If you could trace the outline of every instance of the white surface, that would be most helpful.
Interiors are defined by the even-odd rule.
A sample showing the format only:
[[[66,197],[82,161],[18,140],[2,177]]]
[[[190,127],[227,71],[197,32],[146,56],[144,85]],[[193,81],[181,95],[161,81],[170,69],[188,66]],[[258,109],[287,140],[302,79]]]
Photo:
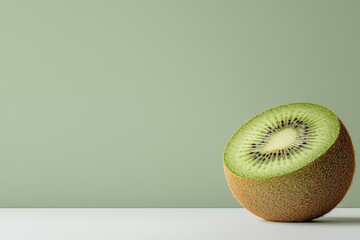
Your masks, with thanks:
[[[55,240],[59,239],[66,240],[85,240],[140,239],[207,239],[225,240],[230,239],[246,239],[250,240],[265,239],[289,240],[304,239],[338,239],[360,239],[360,209],[335,209],[330,213],[314,222],[302,223],[278,223],[265,221],[254,216],[245,209],[204,209],[123,209],[119,208],[95,209],[88,208],[80,209],[22,209],[0,209],[0,240],[32,239],[37,240]]]

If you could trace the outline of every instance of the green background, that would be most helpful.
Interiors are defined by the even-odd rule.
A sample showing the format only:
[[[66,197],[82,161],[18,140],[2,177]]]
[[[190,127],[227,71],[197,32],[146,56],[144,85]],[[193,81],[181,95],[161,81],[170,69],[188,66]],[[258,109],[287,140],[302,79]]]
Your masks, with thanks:
[[[222,152],[228,139],[239,126],[264,109],[289,102],[306,101],[322,104],[336,112],[348,128],[358,153],[360,138],[360,13],[360,1],[352,1],[162,1],[9,1],[0,2],[0,207],[238,207],[227,186],[222,168]],[[360,207],[360,175],[357,174],[350,191],[339,206],[343,207]]]

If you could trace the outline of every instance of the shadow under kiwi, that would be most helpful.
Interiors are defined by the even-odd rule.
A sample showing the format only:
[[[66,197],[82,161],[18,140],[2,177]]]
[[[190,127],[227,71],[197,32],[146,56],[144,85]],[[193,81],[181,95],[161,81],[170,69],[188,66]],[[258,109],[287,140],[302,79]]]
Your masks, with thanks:
[[[268,221],[274,223],[279,223],[298,224],[307,224],[314,225],[312,224],[336,225],[360,225],[360,217],[338,217],[324,216],[326,217],[322,217],[315,219],[307,221],[300,222],[296,222],[278,221],[280,222],[274,221]],[[268,222],[267,220],[262,219],[263,221]]]
[[[326,216],[307,222],[308,223],[323,224],[342,225],[360,225],[360,217],[330,217],[332,216],[326,217]]]

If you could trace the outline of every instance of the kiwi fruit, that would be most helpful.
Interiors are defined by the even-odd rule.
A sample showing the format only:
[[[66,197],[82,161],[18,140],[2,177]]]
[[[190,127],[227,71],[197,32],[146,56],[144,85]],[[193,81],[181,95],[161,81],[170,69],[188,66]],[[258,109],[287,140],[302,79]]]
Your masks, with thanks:
[[[264,111],[247,122],[236,131],[226,145],[223,156],[225,176],[230,190],[238,202],[254,214],[268,221],[295,222],[310,221],[329,212],[343,199],[351,184],[354,175],[355,163],[354,151],[350,136],[342,122],[332,111],[320,105],[312,103],[293,103],[275,107]]]

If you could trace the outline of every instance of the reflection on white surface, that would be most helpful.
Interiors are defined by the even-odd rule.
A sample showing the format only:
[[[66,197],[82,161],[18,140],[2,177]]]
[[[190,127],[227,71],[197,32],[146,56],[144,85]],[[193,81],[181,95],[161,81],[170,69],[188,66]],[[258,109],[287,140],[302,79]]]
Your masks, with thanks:
[[[325,216],[313,222],[301,223],[282,223],[268,222],[253,215],[244,209],[237,208],[215,209],[205,208],[199,209],[195,208],[177,209],[129,209],[113,208],[93,209],[89,208],[77,209],[32,209],[21,208],[17,209],[0,209],[0,240],[32,239],[41,240],[73,240],[85,240],[134,239],[244,239],[248,240],[265,239],[289,240],[304,239],[324,239],[329,240],[334,239],[358,239],[360,232],[360,209],[349,208],[335,209]]]

